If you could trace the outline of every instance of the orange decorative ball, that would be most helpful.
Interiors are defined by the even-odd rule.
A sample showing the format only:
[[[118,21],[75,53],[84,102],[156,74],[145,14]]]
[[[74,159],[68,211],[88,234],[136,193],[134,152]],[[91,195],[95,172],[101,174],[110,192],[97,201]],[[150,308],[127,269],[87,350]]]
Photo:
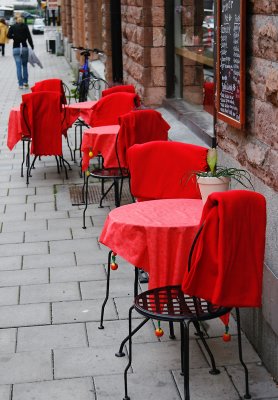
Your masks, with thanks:
[[[158,327],[155,331],[155,335],[158,337],[162,337],[164,334],[164,333],[163,329],[159,328]]]
[[[224,333],[222,337],[223,339],[223,341],[227,342],[231,341],[231,335],[228,333]]]
[[[89,157],[92,158],[93,156],[93,152],[91,150],[89,153]]]
[[[118,268],[118,264],[116,263],[111,263],[110,267],[111,267],[112,270],[117,270]]]

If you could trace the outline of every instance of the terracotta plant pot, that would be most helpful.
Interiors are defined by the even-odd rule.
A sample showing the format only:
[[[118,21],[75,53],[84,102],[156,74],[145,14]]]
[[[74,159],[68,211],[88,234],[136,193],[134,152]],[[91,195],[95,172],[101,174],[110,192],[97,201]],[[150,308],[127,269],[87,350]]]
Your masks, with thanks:
[[[231,177],[197,177],[197,183],[198,183],[202,198],[204,204],[206,202],[207,198],[211,193],[216,192],[221,192],[229,190]]]

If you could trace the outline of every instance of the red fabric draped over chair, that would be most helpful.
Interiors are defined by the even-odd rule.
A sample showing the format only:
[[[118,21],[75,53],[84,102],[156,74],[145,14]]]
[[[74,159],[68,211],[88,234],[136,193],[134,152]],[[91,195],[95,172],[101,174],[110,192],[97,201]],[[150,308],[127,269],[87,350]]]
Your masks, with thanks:
[[[120,129],[118,135],[117,150],[121,168],[122,167],[128,168],[127,155],[127,151],[132,145],[154,141],[168,141],[168,130],[170,129],[170,125],[166,122],[158,111],[149,109],[151,110],[136,110],[121,116],[119,119]],[[141,180],[144,175],[141,174]]]
[[[205,171],[208,168],[206,159],[208,149],[200,146],[178,142],[162,142],[158,141],[132,146],[128,151],[128,162],[131,178],[130,185],[133,196],[139,200],[149,200],[171,198],[188,198],[197,199],[201,198],[199,189],[193,172],[199,170]]]
[[[118,93],[113,93],[102,98],[92,107],[92,112],[90,122],[90,126],[94,127],[108,125],[117,125],[119,116],[124,114],[135,109],[139,98],[136,93],[120,92]]]
[[[62,101],[62,104],[67,104],[67,102],[64,91],[63,84],[62,80],[60,79],[52,78],[54,79],[49,79],[40,81],[35,83],[35,84],[31,89],[32,92],[51,91],[60,93]]]
[[[261,307],[263,265],[265,245],[266,213],[266,202],[264,197],[258,193],[242,190],[214,193],[209,196],[204,208],[200,224],[201,225],[205,222],[202,232],[194,251],[190,271],[186,272],[182,286],[182,290],[187,294],[203,298],[214,304],[229,307]]]
[[[103,90],[102,93],[102,97],[109,95],[116,92],[124,92],[135,93],[135,89],[133,85],[119,85]]]
[[[28,133],[31,137],[31,153],[39,156],[48,155],[62,155],[62,112],[61,97],[58,92],[48,92],[35,92],[23,95],[22,97],[21,112],[21,122],[23,133]]]

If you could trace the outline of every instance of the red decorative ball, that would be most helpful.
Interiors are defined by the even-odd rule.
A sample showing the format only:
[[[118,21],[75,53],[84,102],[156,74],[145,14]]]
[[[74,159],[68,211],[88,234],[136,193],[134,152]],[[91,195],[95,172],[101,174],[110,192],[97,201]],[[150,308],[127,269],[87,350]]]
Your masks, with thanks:
[[[111,263],[110,267],[111,267],[112,270],[117,270],[118,268],[118,264],[116,263]]]
[[[231,335],[228,333],[224,333],[222,337],[224,342],[228,342],[231,341]]]
[[[155,335],[158,337],[162,337],[164,334],[164,333],[163,329],[159,328],[158,327],[155,331]]]
[[[113,256],[117,256],[117,253],[116,252],[112,252],[112,254]]]

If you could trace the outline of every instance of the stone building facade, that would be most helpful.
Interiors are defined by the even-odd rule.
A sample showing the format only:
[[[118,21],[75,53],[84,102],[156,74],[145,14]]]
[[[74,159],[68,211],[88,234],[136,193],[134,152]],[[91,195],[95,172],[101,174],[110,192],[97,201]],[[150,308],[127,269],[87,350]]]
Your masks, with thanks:
[[[278,199],[277,195],[278,185],[278,0],[246,0],[247,5],[246,94],[246,124],[244,129],[240,130],[220,121],[216,122],[216,132],[221,164],[246,168],[253,176],[255,189],[266,196],[268,211],[267,239],[264,278],[263,308],[259,310],[244,310],[243,328],[261,356],[263,361],[274,377],[278,380],[278,318],[276,307],[278,300]],[[186,101],[188,93],[186,86],[194,87],[194,95],[189,96],[196,105],[200,104],[202,96],[201,87],[203,78],[198,62],[183,58],[182,66],[183,70],[181,96],[176,96],[174,90],[169,90],[169,83],[172,88],[176,85],[176,75],[171,77],[167,71],[167,60],[172,57],[176,59],[175,50],[169,41],[170,33],[166,30],[169,7],[172,3],[173,13],[184,12],[184,29],[185,35],[191,34],[192,40],[196,40],[196,28],[200,29],[202,23],[197,22],[197,27],[192,27],[192,15],[198,16],[198,10],[203,13],[205,0],[182,0],[178,2],[173,0],[112,0],[120,5],[120,15],[114,15],[110,0],[62,0],[61,6],[62,24],[65,47],[69,49],[70,45],[102,49],[106,53],[105,68],[105,78],[111,83],[120,81],[115,79],[115,65],[120,55],[122,59],[122,83],[134,85],[145,106],[158,106],[165,102],[166,97],[182,97]],[[121,18],[121,50],[113,54],[113,37],[115,18]],[[66,49],[65,53],[72,63],[77,55]]]

